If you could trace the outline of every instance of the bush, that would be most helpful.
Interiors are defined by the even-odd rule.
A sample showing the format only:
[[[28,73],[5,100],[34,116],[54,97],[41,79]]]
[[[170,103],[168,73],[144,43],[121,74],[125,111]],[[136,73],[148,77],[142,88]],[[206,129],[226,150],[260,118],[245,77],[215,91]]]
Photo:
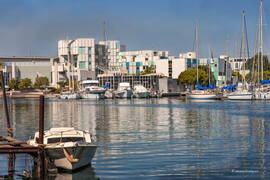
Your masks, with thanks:
[[[62,90],[59,88],[54,88],[50,90],[52,91],[50,92],[55,93],[59,93],[57,94],[61,93]]]
[[[49,85],[49,81],[47,77],[37,77],[35,81],[34,87],[37,88],[44,88]]]
[[[21,80],[18,85],[18,88],[21,89],[31,88],[32,84],[32,83],[31,79],[27,78],[25,78]]]

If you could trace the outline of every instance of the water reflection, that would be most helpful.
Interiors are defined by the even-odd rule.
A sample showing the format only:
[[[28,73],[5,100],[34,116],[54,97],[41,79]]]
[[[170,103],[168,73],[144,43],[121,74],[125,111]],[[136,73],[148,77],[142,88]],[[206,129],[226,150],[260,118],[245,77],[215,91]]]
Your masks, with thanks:
[[[93,178],[92,174],[103,179],[119,179],[142,178],[152,179],[175,178],[195,178],[206,177],[214,179],[221,176],[226,177],[242,178],[244,170],[246,177],[269,178],[269,122],[268,113],[270,109],[269,103],[255,102],[238,102],[206,101],[196,102],[190,101],[184,102],[177,99],[164,98],[162,99],[148,99],[89,101],[84,100],[74,101],[47,101],[45,114],[46,128],[65,126],[71,126],[88,131],[96,135],[99,144],[99,148],[93,161],[93,168],[73,175],[60,173],[57,178],[70,178],[85,177]],[[13,125],[16,130],[16,136],[26,140],[38,128],[38,102],[34,100],[14,100],[10,103]],[[3,113],[0,113],[0,122],[4,125]],[[5,126],[0,127],[1,133],[5,131]],[[1,105],[0,112],[4,111]]]

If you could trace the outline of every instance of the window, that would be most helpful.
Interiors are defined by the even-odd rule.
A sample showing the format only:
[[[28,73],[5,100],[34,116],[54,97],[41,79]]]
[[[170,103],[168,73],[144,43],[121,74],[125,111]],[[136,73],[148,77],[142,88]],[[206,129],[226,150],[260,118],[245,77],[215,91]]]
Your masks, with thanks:
[[[85,54],[85,47],[79,47],[78,52],[80,54]]]
[[[79,64],[79,68],[81,69],[85,69],[86,67],[85,62],[84,61],[80,61]]]
[[[62,138],[60,137],[58,138],[49,138],[47,141],[48,144],[52,143],[65,142],[71,142],[84,141],[84,138],[82,137],[62,137]]]
[[[92,50],[90,46],[88,49],[88,55],[91,55],[92,54]]]

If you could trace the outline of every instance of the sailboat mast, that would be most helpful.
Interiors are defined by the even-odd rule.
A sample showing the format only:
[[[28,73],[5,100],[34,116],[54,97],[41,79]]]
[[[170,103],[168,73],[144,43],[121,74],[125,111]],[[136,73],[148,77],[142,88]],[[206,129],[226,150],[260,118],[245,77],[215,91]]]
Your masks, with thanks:
[[[210,70],[211,72],[211,64],[212,58],[212,54],[210,46],[209,47],[209,58],[208,71],[208,86],[210,86],[211,81],[211,77],[210,74],[211,76]]]
[[[244,60],[243,61],[242,68],[241,67],[242,71],[242,80],[245,85],[245,67],[246,61],[245,52],[246,48],[245,50],[246,46],[246,36],[245,32],[246,34],[245,27],[245,11],[243,11],[242,14],[242,29],[241,27],[242,31],[241,41],[240,54],[240,59]]]
[[[259,51],[260,56],[261,68],[261,80],[263,80],[263,2],[264,1],[260,0],[260,22],[259,26],[260,32],[260,38],[259,36],[260,40]]]
[[[194,48],[196,55],[196,61],[197,75],[197,84],[199,81],[199,71],[198,69],[199,65],[199,61],[198,63],[199,59],[199,52],[198,51],[199,47],[197,46],[199,46],[199,42],[197,41],[199,41],[198,32],[198,24],[196,24],[195,29],[195,39]]]

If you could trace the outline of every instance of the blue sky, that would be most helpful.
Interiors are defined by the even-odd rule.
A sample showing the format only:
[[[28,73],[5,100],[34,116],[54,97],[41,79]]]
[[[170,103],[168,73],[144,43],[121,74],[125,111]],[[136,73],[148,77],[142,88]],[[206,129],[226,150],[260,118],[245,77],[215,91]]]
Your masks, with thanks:
[[[103,23],[106,20],[106,27],[109,39],[115,40],[119,40],[126,45],[128,50],[137,50],[148,49],[167,50],[173,55],[192,50],[194,38],[194,27],[197,22],[200,27],[200,55],[208,57],[208,47],[211,46],[215,56],[225,53],[228,48],[229,55],[233,56],[240,51],[237,44],[239,44],[241,36],[240,32],[241,18],[241,11],[246,10],[250,50],[253,51],[254,40],[258,16],[259,0],[0,0],[0,55],[21,56],[27,55],[44,56],[57,56],[57,41],[61,39],[72,38],[95,38],[102,41]],[[264,1],[265,35],[265,52],[269,52],[270,33],[269,29],[270,1]]]

